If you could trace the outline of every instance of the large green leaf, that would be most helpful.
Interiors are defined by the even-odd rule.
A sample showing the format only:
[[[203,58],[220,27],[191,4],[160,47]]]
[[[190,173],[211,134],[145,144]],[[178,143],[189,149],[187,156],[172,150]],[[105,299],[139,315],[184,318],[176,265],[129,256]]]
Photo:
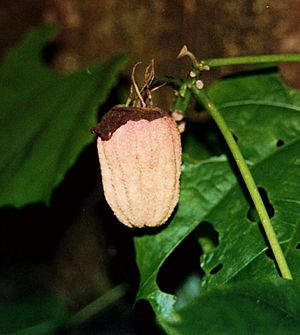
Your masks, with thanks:
[[[211,89],[209,93],[238,139],[238,143],[251,168],[256,183],[266,191],[269,200],[275,211],[272,222],[294,276],[299,278],[300,273],[298,265],[300,261],[300,254],[296,248],[299,242],[300,224],[300,196],[299,192],[300,178],[299,160],[300,136],[300,95],[298,91],[290,89],[283,84],[277,73],[273,73],[257,76],[249,76],[219,81]],[[233,277],[235,271],[238,276],[250,275],[259,278],[275,274],[272,270],[273,265],[263,252],[266,244],[262,239],[253,236],[253,227],[258,223],[250,223],[246,216],[249,209],[249,205],[242,193],[238,184],[219,205],[220,210],[211,212],[207,218],[221,234],[221,242],[219,248],[212,253],[203,257],[202,264],[207,273],[225,259],[229,262],[226,269],[224,262],[222,270],[214,276],[206,277],[203,283],[217,283],[227,281]],[[230,264],[229,259],[235,259],[234,264]],[[261,255],[256,254],[255,250],[260,250]],[[230,274],[226,274],[230,267]]]
[[[136,253],[136,257],[141,277],[140,280],[140,289],[137,298],[148,298],[152,295],[153,291],[157,290],[156,279],[159,269],[165,259],[175,248],[200,222],[213,209],[236,182],[235,176],[230,171],[230,167],[225,157],[215,158],[195,164],[184,163],[181,182],[180,202],[176,213],[172,221],[160,232],[154,235],[146,235],[135,238]],[[155,293],[155,298],[151,297],[151,301],[156,304],[158,300]],[[166,315],[169,313],[164,308]]]
[[[86,68],[79,72],[66,76],[59,75],[41,62],[42,47],[55,35],[57,30],[52,27],[42,27],[31,30],[17,47],[8,53],[0,68],[0,125],[1,129],[0,142],[1,147],[0,164],[0,206],[6,205],[21,206],[30,203],[43,201],[48,202],[53,190],[62,180],[67,170],[75,163],[76,159],[83,148],[94,140],[89,131],[90,126],[96,123],[96,115],[97,107],[103,103],[112,87],[116,84],[117,76],[125,62],[125,57],[121,56]]]
[[[272,281],[259,281],[261,282],[247,281],[213,288],[201,294],[189,304],[182,308],[177,310],[176,317],[177,321],[167,325],[178,334],[182,335],[199,334],[204,335],[227,334],[258,334],[262,335],[273,334],[288,334],[293,335],[299,333],[300,325],[300,307],[299,303],[300,295],[300,283],[295,281],[286,281],[282,280]]]
[[[155,280],[161,265],[181,241],[203,220],[210,222],[219,234],[219,246],[213,250],[205,251],[201,259],[201,265],[205,272],[201,287],[208,289],[227,282],[249,278],[256,279],[277,277],[278,273],[273,262],[265,254],[267,246],[262,233],[257,222],[252,222],[246,217],[251,205],[242,183],[233,170],[234,164],[230,164],[222,156],[219,159],[213,158],[193,164],[184,163],[182,175],[180,202],[177,210],[169,225],[154,235],[146,235],[135,238],[137,261],[141,276],[140,289],[136,298],[149,299],[159,317],[173,319],[175,316],[172,303],[176,298],[160,291]],[[300,93],[284,86],[276,74],[251,75],[221,80],[210,89],[209,94],[224,116],[230,127],[238,138],[238,142],[258,185],[266,191],[269,200],[275,211],[272,221],[294,276],[299,279],[299,270],[300,254],[299,250],[300,196],[299,188],[300,182],[300,113],[299,109]]]

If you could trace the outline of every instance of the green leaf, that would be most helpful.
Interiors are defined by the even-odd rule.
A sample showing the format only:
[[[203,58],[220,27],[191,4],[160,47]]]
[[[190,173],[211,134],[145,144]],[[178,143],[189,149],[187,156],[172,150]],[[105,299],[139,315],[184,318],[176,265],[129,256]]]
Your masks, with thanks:
[[[188,236],[221,200],[236,182],[235,176],[231,173],[229,164],[223,155],[219,158],[214,158],[194,164],[186,163],[183,166],[181,181],[180,201],[175,215],[171,222],[158,233],[154,235],[146,235],[135,238],[136,258],[140,273],[140,288],[136,299],[143,298],[149,299],[151,296],[151,301],[156,300],[156,309],[162,309],[166,318],[170,316],[171,310],[166,310],[165,305],[161,306],[160,301],[157,297],[157,289],[156,278],[159,270],[163,262],[183,239]],[[174,301],[174,298],[169,298]],[[172,305],[168,304],[169,308]]]
[[[1,129],[0,142],[1,147],[0,164],[0,206],[11,205],[18,207],[35,202],[49,202],[53,190],[63,179],[66,172],[75,162],[79,154],[86,145],[92,142],[95,138],[89,133],[89,128],[96,123],[96,115],[97,109],[106,99],[110,90],[116,83],[117,77],[126,60],[124,56],[119,56],[111,60],[101,62],[92,66],[87,67],[81,71],[67,76],[60,75],[47,67],[41,60],[42,49],[46,44],[56,34],[57,29],[50,27],[40,27],[30,31],[25,38],[16,48],[9,52],[0,67],[0,125]]]
[[[252,205],[241,181],[234,165],[221,156],[194,164],[184,163],[181,181],[181,192],[179,206],[170,223],[154,235],[146,235],[135,238],[137,261],[141,277],[140,287],[137,298],[148,299],[159,316],[162,306],[158,308],[159,300],[153,301],[161,292],[156,283],[156,278],[161,266],[176,246],[204,220],[212,224],[219,235],[219,244],[216,249],[203,248],[204,253],[201,258],[201,265],[205,273],[201,286],[206,289],[229,282],[248,278],[257,279],[279,277],[273,261],[265,253],[267,246],[262,232],[257,222],[251,222],[247,215]],[[265,190],[270,204],[274,209],[273,224],[295,279],[300,277],[299,265],[300,261],[299,241],[300,231],[300,194],[298,185],[300,185],[299,153],[300,143],[300,92],[287,88],[280,80],[276,73],[244,76],[218,81],[209,91],[209,95],[214,101],[238,139],[238,143],[250,167],[257,184]],[[171,320],[176,318],[172,305],[162,316]]]
[[[210,155],[207,149],[199,140],[194,133],[190,132],[186,134],[184,134],[184,138],[182,142],[183,152],[187,155],[190,160],[199,160],[206,159],[210,157]]]
[[[258,278],[277,275],[273,262],[265,255],[266,245],[263,235],[256,222],[250,222],[247,218],[247,213],[250,207],[240,187],[236,185],[219,204],[218,208],[211,212],[206,219],[211,223],[220,234],[220,244],[218,248],[203,257],[201,264],[207,275],[203,280],[203,285],[213,285],[226,282],[238,275],[241,271],[250,266],[252,262],[260,262],[251,271],[253,277]],[[297,140],[276,151],[266,159],[256,164],[252,169],[253,176],[259,186],[263,187],[267,192],[269,199],[275,210],[275,214],[272,219],[272,223],[286,256],[292,272],[295,278],[300,278],[299,264],[300,260],[300,253],[295,249],[299,239],[300,227],[300,211],[299,193],[295,185],[299,185],[300,177],[300,168],[295,162],[299,153],[300,141]],[[223,268],[216,274],[210,276],[210,271],[219,264],[223,264]],[[248,268],[246,275],[250,275]]]
[[[196,129],[187,129],[187,133],[183,133],[182,140],[182,146],[186,159],[194,161],[199,161],[207,159],[210,157],[221,154],[222,152],[220,148],[219,138],[217,133],[216,135],[215,129],[211,129],[207,127],[200,128]]]
[[[238,144],[245,158],[249,161],[255,162],[266,158],[278,149],[277,144],[280,139],[285,145],[299,138],[300,128],[299,116],[300,114],[300,95],[298,91],[288,88],[280,79],[278,73],[268,73],[270,74],[252,75],[226,79],[217,81],[209,90],[209,95],[219,109],[238,140]]]
[[[272,223],[286,256],[290,267],[295,278],[299,278],[300,272],[298,266],[300,259],[300,254],[296,248],[299,242],[300,224],[300,198],[297,185],[300,185],[299,153],[300,141],[300,93],[285,86],[280,79],[277,73],[253,75],[218,81],[209,91],[210,96],[221,111],[226,121],[238,139],[238,143],[244,156],[248,162],[257,185],[265,190],[269,201],[275,211]],[[230,271],[233,275],[232,268],[236,268],[238,277],[250,276],[260,278],[267,275],[274,276],[273,263],[265,256],[266,242],[261,238],[256,238],[252,228],[258,224],[251,222],[246,218],[249,208],[249,203],[242,194],[241,189],[238,185],[219,205],[222,210],[212,212],[207,218],[220,233],[222,240],[218,249],[213,253],[203,257],[202,265],[206,272],[218,265],[224,258],[228,261],[234,259],[234,265],[229,263]],[[204,280],[203,285],[207,281],[213,284],[230,280],[232,275],[226,275],[225,263],[224,268],[219,273]],[[282,141],[278,147],[278,140]],[[257,255],[260,249],[261,256]],[[246,258],[240,255],[247,254]]]
[[[55,330],[61,326],[66,317],[65,310],[62,301],[55,296],[49,295],[45,295],[43,296],[36,296],[13,302],[0,302],[0,333],[4,335],[12,334],[17,335],[33,335],[52,334]]]
[[[201,294],[192,302],[186,306],[177,310],[176,317],[178,322],[173,322],[168,324],[178,335],[191,334],[212,335],[219,334],[262,334],[298,334],[300,327],[300,307],[299,303],[300,295],[300,283],[296,281],[290,281],[278,280],[276,281],[264,281],[260,282],[252,281],[247,281],[213,288]]]

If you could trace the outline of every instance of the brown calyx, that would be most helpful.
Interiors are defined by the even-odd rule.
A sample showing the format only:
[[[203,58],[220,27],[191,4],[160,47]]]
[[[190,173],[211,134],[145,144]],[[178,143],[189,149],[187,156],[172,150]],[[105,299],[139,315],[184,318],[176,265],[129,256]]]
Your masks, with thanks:
[[[138,121],[144,119],[150,121],[160,118],[168,116],[167,112],[162,110],[159,108],[137,107],[128,107],[120,105],[117,105],[104,115],[100,122],[95,127],[91,128],[91,132],[97,134],[103,140],[109,140],[117,129],[129,121]]]

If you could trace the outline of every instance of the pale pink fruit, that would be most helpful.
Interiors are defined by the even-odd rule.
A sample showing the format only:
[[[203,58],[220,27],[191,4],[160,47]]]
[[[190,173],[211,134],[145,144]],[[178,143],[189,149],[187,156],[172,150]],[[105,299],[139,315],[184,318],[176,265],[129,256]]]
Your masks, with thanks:
[[[181,146],[180,135],[175,122],[167,113],[158,108],[147,108],[116,106],[107,113],[96,127],[91,130],[99,136],[97,143],[104,192],[106,200],[119,220],[124,224],[131,227],[159,226],[167,221],[178,201],[179,195],[179,180],[181,169]]]

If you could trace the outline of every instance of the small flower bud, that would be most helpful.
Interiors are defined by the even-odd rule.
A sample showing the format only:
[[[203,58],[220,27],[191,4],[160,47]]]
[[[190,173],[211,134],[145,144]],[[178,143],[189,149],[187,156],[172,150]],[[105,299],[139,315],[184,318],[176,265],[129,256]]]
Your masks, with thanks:
[[[179,195],[179,180],[181,169],[181,148],[180,135],[175,122],[167,113],[158,108],[148,108],[116,106],[105,115],[101,121],[92,131],[98,135],[97,145],[105,197],[117,218],[124,224],[130,227],[154,227],[165,223],[173,211],[178,201]]]

